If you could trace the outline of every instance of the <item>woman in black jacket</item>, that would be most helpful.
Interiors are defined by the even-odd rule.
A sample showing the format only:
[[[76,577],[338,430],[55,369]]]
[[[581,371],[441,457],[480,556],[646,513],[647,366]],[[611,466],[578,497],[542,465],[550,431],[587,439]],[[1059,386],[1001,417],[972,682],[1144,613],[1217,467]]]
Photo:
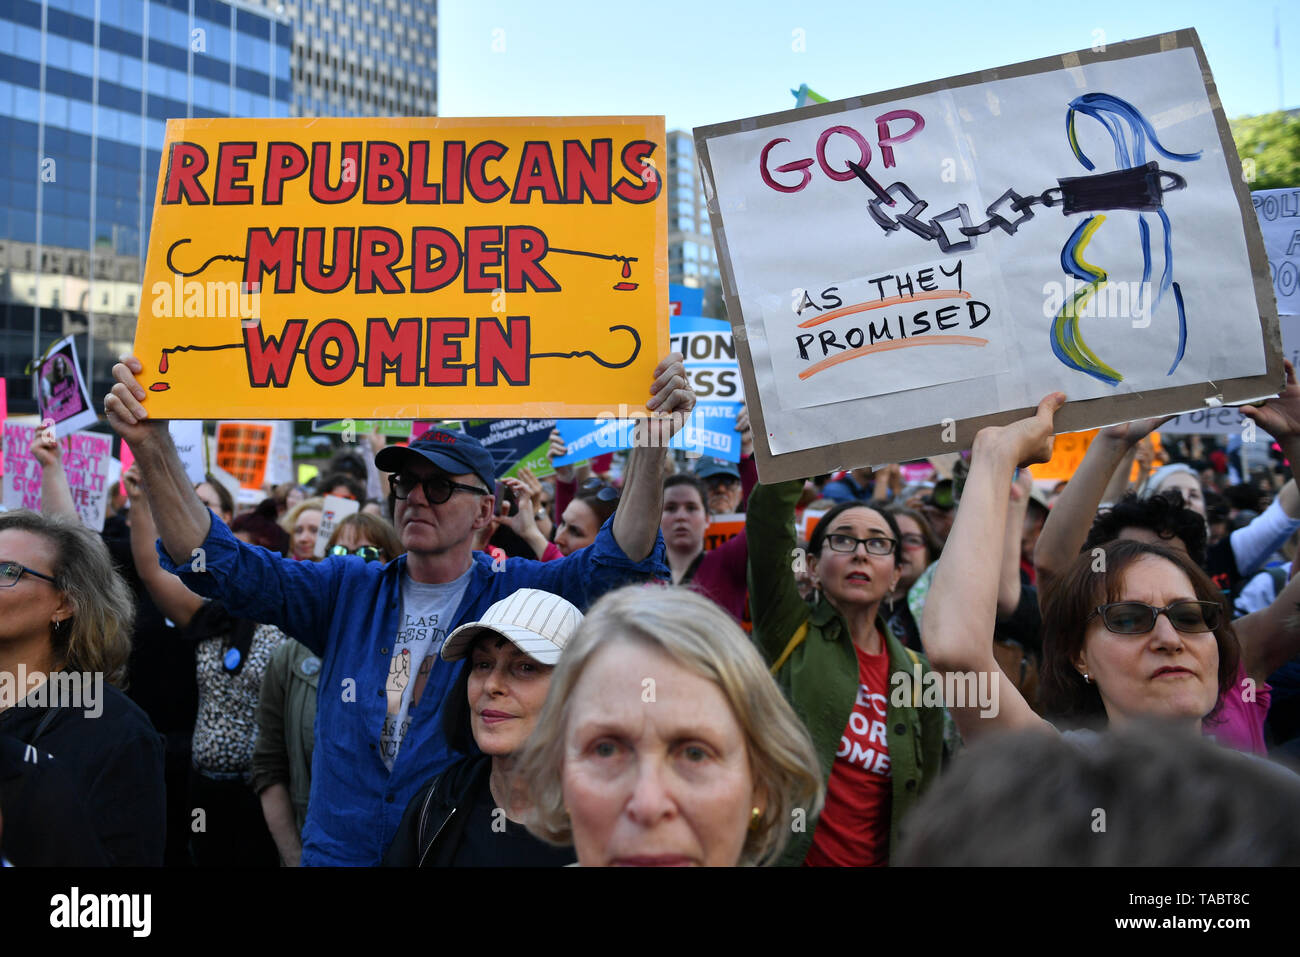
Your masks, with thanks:
[[[141,709],[115,687],[124,684],[133,610],[130,592],[114,570],[103,541],[73,519],[16,511],[0,515],[0,734],[5,760],[0,761],[0,810],[5,826],[0,852],[12,864],[161,866],[165,831],[162,741]]]
[[[462,625],[449,635],[440,653],[448,662],[468,658],[443,715],[451,747],[470,755],[450,765],[412,798],[383,864],[390,866],[562,866],[576,862],[572,847],[556,848],[533,837],[521,823],[528,810],[523,784],[513,779],[514,758],[534,728],[547,694],[554,665],[583,616],[576,607],[555,594],[524,588],[492,606],[481,621]]]

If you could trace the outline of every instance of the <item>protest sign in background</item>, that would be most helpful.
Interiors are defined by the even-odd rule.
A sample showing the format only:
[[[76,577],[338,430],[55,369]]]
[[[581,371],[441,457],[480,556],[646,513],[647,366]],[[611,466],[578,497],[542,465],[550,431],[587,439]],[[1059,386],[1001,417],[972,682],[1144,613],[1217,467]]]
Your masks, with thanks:
[[[735,422],[744,394],[730,326],[726,321],[697,316],[675,316],[671,319],[670,348],[684,356],[684,366],[697,398],[697,404],[683,429],[670,442],[670,447],[701,455],[708,455],[734,463],[740,460],[740,435],[735,430]],[[625,418],[620,421],[602,420],[567,420],[558,425],[568,451],[566,455],[555,460],[555,465],[565,465],[586,460],[613,449],[632,448],[636,440],[636,429],[633,420]]]
[[[412,418],[469,415],[499,417],[591,416],[643,398],[667,343],[666,199],[663,190],[663,117],[589,118],[198,119],[169,121],[159,177],[135,348],[143,363],[150,413],[158,418]]]
[[[110,478],[113,462],[111,436],[85,432],[76,432],[58,439],[62,449],[62,462],[71,492],[72,499],[81,521],[86,527],[98,532],[103,530],[108,499],[111,489]],[[6,508],[40,511],[42,502],[41,487],[43,469],[30,451],[30,446],[41,426],[39,422],[29,419],[9,419],[4,422],[3,439],[6,472],[4,478],[4,504]]]
[[[550,434],[557,424],[555,419],[501,419],[495,420],[469,419],[462,423],[464,432],[478,440],[493,457],[496,478],[516,476],[521,468],[528,467],[538,479],[553,474],[555,470],[547,456]]]
[[[696,147],[712,192],[710,213],[755,432],[759,469],[765,482],[967,448],[978,428],[1022,418],[1046,394],[1060,389],[1072,400],[1055,418],[1061,432],[1276,393],[1283,383],[1276,320],[1258,227],[1205,59],[1194,31],[1179,32],[883,93],[695,130]]]
[[[313,554],[317,558],[323,558],[329,540],[340,523],[349,516],[359,511],[361,504],[355,500],[327,494],[325,498]]]
[[[264,484],[274,431],[272,423],[244,422],[218,422],[216,429],[216,464],[238,480],[242,489],[260,490]]]
[[[36,393],[40,418],[54,423],[56,435],[62,437],[97,422],[98,416],[92,405],[80,370],[74,338],[70,335],[51,346],[36,368]]]
[[[1251,199],[1259,220],[1273,287],[1279,314],[1291,315],[1300,314],[1300,187],[1288,189],[1261,190],[1252,193]]]
[[[312,432],[331,434],[350,434],[354,442],[358,436],[364,436],[377,432],[382,436],[406,438],[410,435],[412,425],[411,421],[403,419],[362,420],[346,419],[337,419],[333,420],[313,420]]]

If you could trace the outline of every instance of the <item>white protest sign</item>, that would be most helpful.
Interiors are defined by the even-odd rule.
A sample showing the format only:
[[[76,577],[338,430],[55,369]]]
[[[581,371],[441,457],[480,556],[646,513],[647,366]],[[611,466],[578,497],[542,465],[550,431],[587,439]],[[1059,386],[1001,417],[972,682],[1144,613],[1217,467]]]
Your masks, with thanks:
[[[331,495],[325,497],[313,555],[317,558],[325,558],[325,550],[329,540],[340,523],[349,516],[359,511],[360,503],[355,500]]]
[[[266,468],[265,481],[277,485],[296,480],[293,461],[294,422],[290,421],[274,421],[272,439]]]
[[[193,484],[198,485],[206,480],[205,445],[204,441],[203,422],[198,420],[173,420],[168,423],[168,428],[179,456],[185,468],[187,477]]]
[[[62,463],[70,487],[73,503],[83,524],[95,532],[102,532],[111,485],[109,481],[112,461],[110,436],[84,432],[77,432],[59,439],[62,450]],[[9,419],[4,423],[3,440],[6,471],[4,478],[4,503],[6,508],[40,511],[43,469],[30,451],[31,444],[41,425],[36,421]]]
[[[1252,202],[1259,219],[1279,314],[1294,315],[1300,312],[1300,188],[1256,191],[1252,193]]]
[[[1232,143],[1195,33],[1181,32],[884,93],[699,129],[694,133],[710,196],[709,209],[765,482],[878,462],[915,459],[968,447],[976,429],[1020,417],[1050,391],[1064,391],[1071,401],[1056,417],[1063,432],[1189,407],[1210,398],[1236,403],[1276,391],[1282,383],[1275,339],[1265,338],[1273,303],[1263,301],[1263,254]]]
[[[1248,421],[1235,407],[1224,406],[1217,408],[1202,408],[1178,415],[1160,427],[1160,433],[1177,434],[1227,434],[1250,435],[1244,423]],[[1279,315],[1284,356],[1300,370],[1300,315]],[[1251,426],[1261,441],[1272,441],[1263,431]]]

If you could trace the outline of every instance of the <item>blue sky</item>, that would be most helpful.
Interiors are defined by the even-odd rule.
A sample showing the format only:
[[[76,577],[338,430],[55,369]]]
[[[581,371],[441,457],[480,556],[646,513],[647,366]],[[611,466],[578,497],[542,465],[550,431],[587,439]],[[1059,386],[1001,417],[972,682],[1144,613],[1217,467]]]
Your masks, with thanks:
[[[796,3],[785,0],[665,0],[617,4],[608,0],[444,0],[439,5],[439,114],[449,116],[665,114],[671,130],[793,108],[789,89],[803,83],[830,99],[859,95],[1190,26],[1197,29],[1229,117],[1279,109],[1278,60],[1274,46],[1275,10],[1280,10],[1286,108],[1300,106],[1300,4],[1237,0],[1187,0],[1181,3],[1099,0],[1079,9],[1042,0],[1010,0]]]

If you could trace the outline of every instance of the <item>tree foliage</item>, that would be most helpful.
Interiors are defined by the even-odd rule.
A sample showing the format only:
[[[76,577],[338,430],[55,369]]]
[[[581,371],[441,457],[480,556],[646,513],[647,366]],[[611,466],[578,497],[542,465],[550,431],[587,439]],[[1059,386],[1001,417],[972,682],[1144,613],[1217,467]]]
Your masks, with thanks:
[[[1230,121],[1230,128],[1243,164],[1243,173],[1251,190],[1300,187],[1300,118],[1287,112],[1278,111],[1251,117],[1244,117]]]

